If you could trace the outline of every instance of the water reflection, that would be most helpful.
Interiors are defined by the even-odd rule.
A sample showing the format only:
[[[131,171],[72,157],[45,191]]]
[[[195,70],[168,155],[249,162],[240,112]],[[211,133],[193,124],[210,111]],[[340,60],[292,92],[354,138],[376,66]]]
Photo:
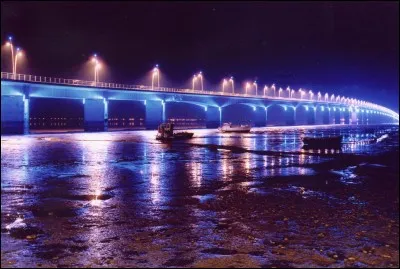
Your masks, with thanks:
[[[2,168],[2,216],[4,220],[3,228],[10,228],[28,222],[26,216],[18,215],[22,210],[31,216],[30,223],[41,227],[47,236],[58,243],[75,236],[87,239],[87,253],[96,257],[106,248],[112,249],[106,256],[119,255],[119,251],[127,246],[137,248],[143,247],[143,253],[151,253],[150,247],[157,249],[185,245],[175,234],[183,233],[193,243],[184,247],[192,248],[197,246],[200,250],[217,247],[221,239],[229,241],[230,236],[252,232],[253,219],[260,222],[275,214],[274,206],[266,207],[264,201],[257,198],[275,194],[275,190],[289,192],[287,199],[297,195],[304,199],[323,197],[323,187],[329,183],[325,177],[314,185],[306,181],[287,184],[291,176],[317,174],[313,165],[340,157],[341,153],[371,153],[387,148],[386,138],[379,143],[367,143],[365,139],[371,139],[370,134],[363,134],[361,129],[338,128],[317,130],[289,128],[291,129],[260,129],[260,133],[242,134],[221,134],[213,130],[195,130],[195,137],[191,140],[166,145],[154,141],[154,132],[143,131],[133,132],[56,134],[40,139],[36,136],[19,136],[2,138],[1,150]],[[302,149],[301,135],[336,135],[343,134],[345,143],[341,151],[337,149]],[[338,178],[343,177],[339,183],[352,186],[362,184],[357,173],[352,172],[356,178],[345,171],[336,171]],[[68,236],[62,236],[55,231],[61,227],[69,232]],[[100,243],[109,234],[116,240]],[[145,242],[136,239],[139,233],[144,233]],[[241,200],[230,200],[238,192]],[[62,207],[53,209],[53,203],[59,203]],[[240,206],[254,200],[248,208]],[[34,249],[44,242],[39,240],[36,246],[28,246]],[[275,188],[274,184],[287,187]],[[260,232],[259,239],[266,235]],[[257,206],[263,207],[256,213]],[[8,242],[15,243],[12,237]],[[245,224],[246,216],[250,221]],[[281,200],[278,205],[285,205]],[[272,218],[269,223],[276,223]]]

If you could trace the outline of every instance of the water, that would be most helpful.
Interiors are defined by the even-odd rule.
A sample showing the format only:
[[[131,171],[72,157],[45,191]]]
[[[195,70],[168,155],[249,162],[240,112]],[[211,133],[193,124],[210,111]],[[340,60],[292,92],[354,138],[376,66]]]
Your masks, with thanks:
[[[387,125],[378,127],[325,127],[255,128],[251,134],[221,134],[214,130],[193,130],[196,136],[190,140],[164,144],[155,140],[155,131],[96,133],[44,134],[1,137],[1,167],[2,267],[46,267],[50,266],[95,267],[135,266],[142,267],[168,266],[175,267],[229,266],[240,267],[317,267],[321,266],[338,267],[352,266],[381,267],[397,267],[399,263],[398,136],[398,126]],[[302,150],[301,136],[344,135],[343,150]],[[372,142],[372,138],[380,138],[377,143]]]

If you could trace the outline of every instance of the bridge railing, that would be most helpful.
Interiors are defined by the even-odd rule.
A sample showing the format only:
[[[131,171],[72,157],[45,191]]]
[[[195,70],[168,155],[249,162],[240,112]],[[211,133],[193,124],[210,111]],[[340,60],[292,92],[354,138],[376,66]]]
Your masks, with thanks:
[[[394,112],[384,107],[369,103],[364,102],[360,104],[351,103],[348,98],[337,100],[331,100],[315,95],[315,99],[298,98],[262,95],[235,93],[222,92],[220,91],[211,91],[207,90],[203,91],[188,89],[183,89],[163,87],[154,87],[143,85],[130,85],[113,83],[88,81],[73,79],[57,78],[24,74],[16,74],[5,72],[1,72],[1,79],[24,81],[30,82],[59,84],[63,85],[80,86],[101,88],[131,90],[141,90],[159,92],[167,92],[186,93],[204,95],[238,97],[249,97],[263,99],[289,101],[313,102],[329,104],[344,105],[353,105],[383,111],[389,113],[394,113]]]

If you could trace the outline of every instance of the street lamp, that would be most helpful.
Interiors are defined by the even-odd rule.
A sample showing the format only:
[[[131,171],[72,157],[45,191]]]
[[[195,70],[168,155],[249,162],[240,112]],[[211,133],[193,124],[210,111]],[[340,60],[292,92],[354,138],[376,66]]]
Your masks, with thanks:
[[[199,79],[200,77],[201,87],[202,92],[203,90],[203,76],[201,70],[198,75]]]
[[[234,81],[232,76],[229,81],[231,82],[232,86],[232,93],[234,93]]]
[[[12,72],[15,76],[14,64],[15,66],[14,57],[14,49],[12,41],[12,37],[10,36],[9,35],[8,42],[5,44],[10,47],[11,51],[11,53],[12,59],[11,57],[12,63]]]
[[[19,47],[18,49],[17,47],[17,51],[15,57],[14,72],[14,78],[16,78],[17,62],[19,56],[22,56],[22,52]]]
[[[293,89],[292,88],[290,98],[293,98],[293,94],[295,93],[295,90]]]
[[[286,89],[286,90],[288,93],[288,98],[290,98],[290,88],[289,85]]]
[[[300,99],[302,99],[305,92],[305,90],[304,92],[301,88],[299,89],[300,95]]]
[[[250,84],[251,83],[247,82],[245,88],[245,93],[247,96],[248,89],[250,88]]]
[[[154,89],[154,80],[156,76],[157,78],[157,87],[161,86],[160,85],[160,76],[158,67],[158,63],[154,68],[153,70],[152,77],[152,89]]]
[[[310,89],[309,93],[310,97],[310,100],[312,100],[313,96],[314,95],[312,91]]]
[[[227,84],[227,80],[225,79],[223,79],[222,88],[222,92],[224,92],[225,85]]]
[[[266,84],[264,87],[264,97],[266,95],[266,91],[268,91],[268,88]]]
[[[258,94],[258,87],[256,81],[254,81],[253,84],[254,87],[255,85],[256,93],[256,97]]]
[[[317,100],[320,101],[321,97],[321,93],[319,91],[317,95]]]
[[[280,93],[284,90],[281,88],[279,88],[278,95],[278,97],[280,97]]]
[[[276,91],[275,84],[272,84],[271,88],[273,89],[274,93],[274,98],[276,95]]]
[[[97,56],[97,54],[94,54],[92,60],[92,61],[95,65],[94,66],[94,81],[96,84],[98,80],[98,76],[99,62]]]
[[[197,80],[197,76],[195,75],[193,75],[192,84],[192,89],[194,92],[195,81]]]

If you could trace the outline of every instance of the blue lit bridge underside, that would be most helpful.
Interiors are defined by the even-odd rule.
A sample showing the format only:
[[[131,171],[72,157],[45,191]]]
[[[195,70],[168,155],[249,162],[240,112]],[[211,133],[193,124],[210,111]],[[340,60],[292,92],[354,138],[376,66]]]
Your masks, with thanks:
[[[108,103],[119,100],[142,101],[145,106],[145,128],[150,129],[156,128],[161,122],[165,121],[166,109],[176,102],[181,102],[204,108],[206,123],[207,128],[215,128],[221,125],[224,113],[234,119],[236,115],[240,115],[245,111],[251,111],[251,119],[255,126],[280,125],[335,124],[365,124],[398,123],[398,114],[359,106],[311,100],[278,100],[270,98],[263,98],[252,96],[225,96],[195,93],[189,93],[152,91],[137,89],[113,89],[84,86],[61,85],[46,83],[36,83],[1,79],[1,122],[2,134],[15,133],[29,133],[29,110],[30,98],[57,98],[78,99],[82,100],[84,107],[84,131],[108,131]]]

